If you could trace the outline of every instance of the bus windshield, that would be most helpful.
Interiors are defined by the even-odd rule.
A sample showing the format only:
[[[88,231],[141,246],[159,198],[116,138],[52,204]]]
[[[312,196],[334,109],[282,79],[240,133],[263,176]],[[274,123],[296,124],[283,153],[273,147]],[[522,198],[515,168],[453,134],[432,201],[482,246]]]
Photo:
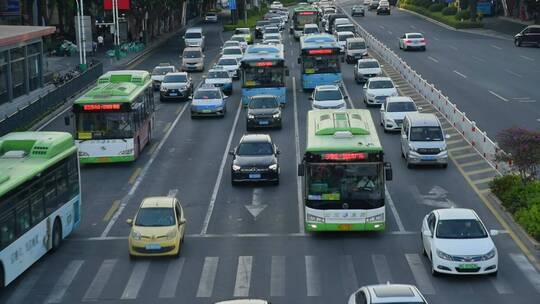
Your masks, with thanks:
[[[95,113],[78,113],[77,122],[77,132],[87,132],[92,133],[92,139],[114,139],[129,138],[133,137],[132,122],[132,114],[125,112],[99,112]]]
[[[327,55],[323,56],[303,56],[303,72],[306,74],[331,73],[338,73],[340,72],[338,55]]]
[[[318,209],[343,209],[343,205],[339,202],[346,202],[348,205],[348,209],[372,209],[382,207],[384,204],[385,189],[384,184],[382,163],[350,164],[312,163],[307,165],[306,186],[308,195],[306,203],[308,207]]]
[[[284,67],[245,67],[244,70],[243,87],[281,87],[285,86],[284,77]]]

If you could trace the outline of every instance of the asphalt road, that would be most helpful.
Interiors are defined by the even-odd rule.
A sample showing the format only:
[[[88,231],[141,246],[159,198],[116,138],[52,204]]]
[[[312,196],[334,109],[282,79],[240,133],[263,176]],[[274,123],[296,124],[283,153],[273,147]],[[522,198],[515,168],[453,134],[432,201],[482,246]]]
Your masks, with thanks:
[[[378,16],[374,11],[367,12],[365,17],[353,17],[360,25],[397,54],[428,81],[432,83],[446,95],[473,121],[492,138],[501,130],[513,126],[518,126],[535,129],[540,126],[540,92],[537,88],[540,83],[540,49],[533,47],[515,47],[511,41],[451,30],[435,24],[408,12],[393,8],[391,14]],[[398,38],[406,32],[422,32],[427,39],[427,52],[404,52],[398,48]],[[356,1],[340,1],[347,13]]]
[[[332,233],[313,235],[303,233],[297,192],[296,161],[305,146],[305,119],[309,107],[308,94],[299,90],[298,43],[285,34],[286,55],[291,74],[288,80],[288,102],[284,112],[283,130],[269,131],[281,151],[281,180],[279,186],[251,185],[232,187],[230,181],[230,157],[226,154],[245,132],[245,110],[240,107],[239,82],[235,83],[234,93],[229,99],[226,118],[191,120],[185,103],[159,103],[152,145],[145,150],[142,157],[133,164],[82,166],[83,224],[55,253],[49,254],[8,287],[0,297],[0,303],[125,303],[207,303],[237,297],[268,298],[274,303],[345,303],[350,293],[362,285],[391,282],[417,284],[431,303],[534,303],[540,292],[540,277],[505,231],[494,239],[499,251],[500,272],[498,277],[431,277],[427,259],[421,255],[419,228],[423,216],[434,208],[454,206],[474,208],[490,229],[502,229],[463,177],[451,163],[447,169],[407,169],[399,154],[398,135],[379,132],[387,158],[394,166],[394,181],[387,183],[392,200],[387,209],[387,231],[383,233]],[[187,218],[187,236],[180,259],[129,259],[127,249],[128,228],[124,221],[134,215],[143,196],[176,194],[184,207]],[[162,61],[177,62],[182,46],[177,36],[134,67],[149,70]],[[363,108],[361,87],[354,82],[351,65],[342,64],[344,79],[354,107]],[[219,25],[204,25],[210,39],[206,61],[214,61],[221,41]],[[254,204],[265,207],[256,218],[244,206]],[[48,126],[55,130],[65,130],[60,117]],[[378,109],[370,109],[378,124]],[[201,79],[200,73],[192,76]]]

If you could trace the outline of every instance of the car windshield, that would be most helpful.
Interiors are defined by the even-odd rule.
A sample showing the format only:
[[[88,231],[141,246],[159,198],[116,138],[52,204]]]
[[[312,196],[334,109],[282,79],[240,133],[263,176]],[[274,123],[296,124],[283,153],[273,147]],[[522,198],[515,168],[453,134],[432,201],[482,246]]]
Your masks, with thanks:
[[[187,76],[185,75],[166,75],[164,78],[163,82],[166,83],[180,83],[187,82]]]
[[[193,98],[196,99],[220,99],[221,97],[218,90],[199,90],[197,91],[196,91]]]
[[[352,50],[359,49],[366,49],[366,45],[365,42],[350,42],[348,48]]]
[[[385,80],[380,80],[378,81],[374,81],[370,82],[369,88],[372,89],[387,89],[394,88],[393,84],[391,81]]]
[[[208,74],[207,78],[210,79],[225,78],[229,78],[229,75],[227,71],[210,71]]]
[[[245,42],[246,40],[244,36],[233,36],[232,35],[231,40],[241,42]]]
[[[359,63],[359,68],[379,68],[379,66],[378,62],[374,61],[362,61],[360,62]]]
[[[185,37],[187,39],[198,39],[202,37],[202,34],[199,32],[186,32]]]
[[[450,239],[465,239],[486,238],[488,235],[483,226],[478,220],[474,219],[458,219],[454,220],[439,220],[437,226],[436,234],[437,238]]]
[[[319,32],[318,28],[314,27],[307,27],[309,28],[304,28],[304,33],[306,34],[319,33]]]
[[[174,72],[173,68],[171,67],[157,67],[153,69],[152,74],[153,75],[164,75],[169,72]]]
[[[320,90],[316,91],[314,99],[317,100],[340,100],[343,98],[341,92],[338,90]]]
[[[235,34],[250,34],[250,33],[249,29],[236,29],[234,33]]]
[[[151,207],[153,208],[141,208],[138,213],[135,223],[136,226],[147,227],[154,227],[171,226],[175,225],[175,219],[174,212],[172,208],[157,208]]]
[[[339,35],[338,38],[339,41],[345,41],[350,38],[354,38],[354,35],[350,34],[346,34],[344,35]]]
[[[280,40],[281,36],[278,34],[265,34],[263,38],[265,40],[271,39],[276,40]]]
[[[257,26],[261,27],[269,24],[269,22],[265,20],[263,21],[257,21],[256,26]]]
[[[386,111],[389,112],[414,112],[418,110],[413,102],[390,102],[392,103],[388,103]]]
[[[410,34],[406,37],[409,38],[413,39],[416,38],[423,38],[423,36],[419,34]]]
[[[201,52],[197,51],[185,51],[183,55],[184,58],[198,58],[202,57],[202,56]]]
[[[236,59],[232,58],[227,58],[223,59],[220,59],[218,63],[218,65],[222,66],[231,65],[237,65],[237,63]]]
[[[279,33],[279,29],[277,28],[265,28],[264,32],[267,34],[275,33]]]
[[[239,48],[225,48],[223,51],[223,55],[242,55],[242,50]]]
[[[272,155],[273,151],[272,144],[268,142],[244,142],[239,145],[237,150],[236,153],[237,155],[246,156],[255,156]]]
[[[273,97],[257,97],[259,98],[254,98],[250,100],[249,107],[251,109],[268,109],[275,108],[279,107],[277,99]]]
[[[240,43],[237,41],[228,41],[224,43],[224,48],[227,47],[235,47],[240,46]]]
[[[355,32],[355,28],[354,25],[339,25],[341,26],[337,26],[336,29],[337,32],[342,32],[346,31]]]
[[[437,126],[433,127],[428,127],[424,126],[422,127],[412,127],[410,133],[410,141],[441,141],[443,140],[443,136],[441,128]]]
[[[206,13],[206,16],[216,16],[216,14],[214,13]]]

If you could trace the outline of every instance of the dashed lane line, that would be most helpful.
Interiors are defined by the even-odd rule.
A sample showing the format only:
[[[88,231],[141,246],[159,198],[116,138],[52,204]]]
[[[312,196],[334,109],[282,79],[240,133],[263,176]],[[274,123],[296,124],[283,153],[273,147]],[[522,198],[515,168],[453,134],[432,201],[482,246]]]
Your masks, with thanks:
[[[508,102],[508,99],[505,98],[494,92],[490,90],[488,90],[489,93],[498,98],[506,102]]]
[[[112,217],[118,208],[119,208],[120,204],[120,200],[114,200],[110,208],[104,216],[103,219],[103,221],[109,221]]]
[[[137,178],[141,172],[141,168],[139,167],[138,166],[129,178],[128,180],[129,184],[133,185],[135,182]]]

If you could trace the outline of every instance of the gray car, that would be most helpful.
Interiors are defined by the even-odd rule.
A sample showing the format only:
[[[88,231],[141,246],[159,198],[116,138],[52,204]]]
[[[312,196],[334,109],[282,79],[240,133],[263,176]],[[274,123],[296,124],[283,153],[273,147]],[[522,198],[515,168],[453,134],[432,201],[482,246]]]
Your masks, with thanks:
[[[193,85],[191,77],[185,72],[178,72],[174,73],[169,73],[165,75],[161,84],[160,91],[160,101],[173,100],[181,99],[184,100],[191,98],[193,90]]]
[[[256,95],[251,97],[248,105],[246,126],[247,124],[247,130],[251,130],[257,128],[276,128],[281,129],[282,125],[282,116],[280,104],[276,96],[270,95]]]

